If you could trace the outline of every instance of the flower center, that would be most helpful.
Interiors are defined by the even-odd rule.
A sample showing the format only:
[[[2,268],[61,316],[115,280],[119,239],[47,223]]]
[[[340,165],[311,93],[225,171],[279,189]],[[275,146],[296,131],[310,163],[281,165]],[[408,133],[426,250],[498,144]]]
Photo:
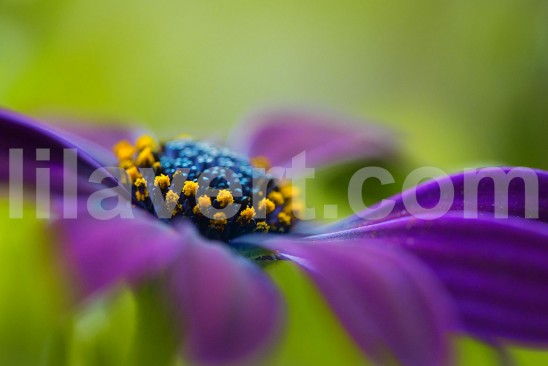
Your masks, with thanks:
[[[269,162],[263,157],[250,159],[226,148],[184,137],[159,144],[150,136],[142,136],[133,144],[125,140],[118,142],[113,149],[121,167],[126,170],[132,185],[132,198],[135,205],[155,215],[159,218],[172,223],[181,220],[191,220],[205,237],[229,242],[236,237],[250,233],[287,233],[295,222],[294,207],[296,209],[294,189],[286,182],[277,180],[266,172]]]

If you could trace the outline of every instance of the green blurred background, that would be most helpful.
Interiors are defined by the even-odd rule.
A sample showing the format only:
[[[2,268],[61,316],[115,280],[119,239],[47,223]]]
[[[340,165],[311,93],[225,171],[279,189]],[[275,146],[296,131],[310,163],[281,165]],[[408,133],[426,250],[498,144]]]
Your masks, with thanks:
[[[181,0],[79,1],[0,0],[0,104],[35,115],[60,115],[93,118],[112,118],[149,125],[162,136],[182,129],[194,135],[213,134],[225,135],[233,123],[257,106],[275,104],[296,104],[321,105],[394,126],[403,133],[411,153],[436,166],[456,166],[481,160],[548,168],[544,143],[548,129],[548,4],[543,0],[461,1],[333,1],[311,0],[289,1],[187,1]]]
[[[226,136],[237,121],[260,106],[314,106],[332,108],[389,126],[400,134],[405,155],[411,162],[453,170],[489,163],[548,168],[546,141],[548,131],[548,2],[542,0],[456,1],[392,1],[348,0],[252,1],[248,0],[214,1],[0,0],[0,105],[39,117],[94,121],[101,123],[112,120],[147,126],[163,138],[183,132],[198,136]],[[65,311],[54,265],[42,248],[41,223],[28,220],[15,224],[7,219],[6,204],[2,204],[0,227],[7,243],[0,250],[0,298],[0,364],[57,364],[61,359],[77,365],[118,364],[136,358],[133,343],[143,342],[162,352],[162,337],[132,342],[138,336],[136,314],[140,296],[124,292],[71,316]],[[281,346],[271,357],[274,364],[305,362],[309,364],[357,363],[363,361],[311,286],[295,269],[276,267],[269,271],[283,289],[291,308],[289,329]],[[459,343],[461,364],[496,362],[494,352],[468,339]],[[523,350],[515,352],[522,364],[538,364],[544,355]],[[150,334],[164,334],[158,329]]]

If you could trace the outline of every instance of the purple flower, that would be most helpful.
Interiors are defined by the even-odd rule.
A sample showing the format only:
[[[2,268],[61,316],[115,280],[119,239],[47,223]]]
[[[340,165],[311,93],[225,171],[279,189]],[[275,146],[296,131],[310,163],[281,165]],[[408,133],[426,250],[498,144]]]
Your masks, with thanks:
[[[78,149],[77,172],[72,172],[79,188],[77,218],[55,218],[51,226],[59,235],[61,252],[82,299],[124,281],[133,284],[152,278],[162,278],[185,356],[197,363],[214,364],[255,360],[274,342],[284,323],[283,299],[258,264],[268,259],[293,261],[310,276],[351,336],[369,358],[382,365],[395,359],[406,365],[436,365],[450,363],[449,337],[461,332],[493,342],[517,342],[535,347],[548,344],[548,173],[526,169],[494,168],[483,170],[483,174],[529,173],[536,177],[538,200],[536,219],[527,218],[531,195],[522,179],[513,179],[507,186],[508,218],[499,218],[496,183],[490,178],[478,180],[476,201],[467,200],[467,180],[476,177],[473,172],[458,174],[426,183],[381,203],[376,207],[328,226],[318,227],[306,233],[294,228],[295,216],[281,216],[290,197],[281,195],[282,185],[271,186],[262,194],[278,193],[282,198],[262,202],[267,218],[256,219],[251,211],[244,212],[252,203],[231,195],[213,197],[201,203],[192,184],[175,193],[163,179],[174,180],[175,168],[190,166],[184,181],[192,181],[209,163],[200,160],[204,155],[225,161],[242,178],[248,178],[249,161],[231,152],[190,140],[175,140],[154,151],[151,141],[142,141],[141,166],[149,166],[154,172],[154,177],[133,176],[131,192],[134,218],[95,219],[83,200],[98,187],[87,181],[92,171],[115,163],[109,148],[122,139],[136,141],[135,131],[110,127],[84,130],[80,128],[54,129],[15,113],[0,111],[0,164],[9,166],[9,149],[22,149],[24,183],[36,184],[36,168],[44,163],[36,160],[36,148],[50,148],[51,191],[61,194],[68,183],[63,166],[63,148]],[[292,157],[305,149],[310,165],[316,167],[351,160],[381,157],[393,151],[392,136],[370,126],[340,123],[339,117],[291,112],[265,115],[261,121],[243,125],[236,129],[228,144],[249,156],[265,156],[273,165],[287,166]],[[165,199],[174,196],[173,219],[157,219],[158,211],[150,202],[155,191]],[[202,210],[234,204],[231,199],[243,204],[234,217],[205,218]],[[412,214],[417,207],[432,209],[420,217]],[[136,179],[156,180],[156,185],[137,185]],[[443,187],[452,187],[452,200],[444,195]],[[10,179],[8,171],[0,171],[0,180]],[[214,184],[223,189],[228,183],[218,179]],[[260,233],[269,229],[284,235]],[[243,197],[249,185],[242,184]],[[477,206],[477,216],[469,211]]]

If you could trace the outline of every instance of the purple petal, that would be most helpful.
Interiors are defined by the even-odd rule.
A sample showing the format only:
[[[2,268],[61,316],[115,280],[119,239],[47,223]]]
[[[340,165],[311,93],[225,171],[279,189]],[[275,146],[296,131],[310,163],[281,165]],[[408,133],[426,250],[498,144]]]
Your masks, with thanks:
[[[264,156],[268,158],[273,166],[287,167],[291,165],[291,158],[306,150],[307,167],[315,167],[348,161],[383,158],[393,154],[395,150],[394,136],[383,128],[350,118],[328,113],[324,113],[300,110],[281,110],[275,112],[256,115],[236,128],[231,136],[229,142],[234,149],[239,150],[251,157]]]
[[[79,179],[79,188],[84,190],[88,178],[92,172],[106,165],[97,158],[104,153],[91,151],[64,137],[53,129],[30,118],[7,110],[0,109],[0,164],[4,167],[0,172],[0,181],[5,181],[9,179],[9,168],[10,149],[22,149],[23,169],[23,181],[25,185],[35,186],[36,182],[36,169],[42,167],[50,169],[51,186],[53,193],[62,189],[64,179]],[[65,164],[64,172],[64,149],[75,149],[77,153],[76,169],[72,168],[70,164]],[[37,149],[48,149],[49,157],[44,161],[37,161]]]
[[[336,231],[353,228],[374,222],[390,220],[411,215],[409,208],[405,205],[404,200],[416,194],[417,201],[420,206],[428,208],[435,207],[440,201],[440,186],[450,188],[454,193],[454,198],[447,208],[451,211],[457,211],[461,212],[466,209],[466,205],[472,202],[477,202],[477,211],[479,215],[492,214],[500,203],[508,205],[508,216],[525,217],[526,209],[526,195],[538,193],[538,219],[548,224],[548,172],[529,168],[511,167],[491,167],[481,169],[482,174],[499,176],[500,181],[504,183],[504,178],[500,178],[503,175],[511,171],[518,175],[536,179],[538,183],[538,192],[526,192],[523,180],[518,178],[511,180],[508,186],[508,194],[503,196],[499,204],[495,204],[495,186],[490,178],[481,179],[477,187],[477,199],[465,193],[466,180],[474,176],[474,171],[468,171],[441,178],[437,182],[433,180],[415,187],[387,200],[371,210],[366,210],[328,227],[328,231]],[[379,220],[371,219],[393,202],[394,206],[387,216]],[[410,208],[416,208],[415,204]]]
[[[316,236],[312,240],[344,240],[374,238],[398,247],[402,247],[413,253],[432,269],[454,297],[466,329],[474,334],[487,339],[501,338],[515,340],[535,345],[548,345],[548,239],[548,225],[542,221],[513,217],[506,219],[498,219],[485,215],[475,219],[465,219],[462,212],[455,211],[435,220],[423,220],[408,216],[337,232]]]
[[[184,353],[192,360],[202,364],[239,364],[263,353],[280,329],[283,320],[282,301],[272,282],[268,279],[258,266],[231,253],[217,243],[204,242],[187,246],[174,269],[170,286],[173,298],[172,303],[181,323],[180,328],[184,330]]]
[[[192,360],[210,364],[224,364],[260,356],[272,342],[283,324],[282,300],[271,282],[257,266],[240,257],[234,255],[217,243],[211,244],[199,238],[193,226],[183,226],[175,230],[152,216],[136,210],[134,219],[117,218],[103,221],[92,218],[82,210],[77,219],[57,219],[51,229],[59,236],[60,242],[59,250],[63,260],[62,264],[71,275],[78,299],[85,299],[122,282],[134,285],[142,281],[164,275],[168,278],[170,304],[177,320],[176,327],[181,333],[185,354]]]
[[[135,212],[135,217],[125,219],[118,217],[108,220],[99,220],[92,217],[82,208],[77,219],[58,219],[52,224],[52,229],[60,238],[60,245],[59,250],[63,260],[63,264],[72,275],[78,298],[85,298],[89,296],[123,281],[133,282],[143,280],[157,275],[176,259],[178,254],[189,239],[158,220],[152,216],[145,213]]]
[[[395,360],[405,365],[435,365],[444,364],[448,359],[447,333],[454,325],[451,305],[444,296],[444,291],[427,270],[406,254],[393,250],[389,250],[371,241],[356,243],[349,243],[336,241],[317,243],[307,242],[292,242],[281,240],[267,244],[271,249],[280,250],[280,255],[297,263],[311,276],[345,327],[358,344],[371,359],[380,364],[391,364]]]

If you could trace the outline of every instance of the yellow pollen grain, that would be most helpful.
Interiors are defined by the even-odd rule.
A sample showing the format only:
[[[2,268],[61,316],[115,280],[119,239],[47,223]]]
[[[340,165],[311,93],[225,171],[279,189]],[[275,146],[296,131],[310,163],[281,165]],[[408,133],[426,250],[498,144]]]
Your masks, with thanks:
[[[136,181],[136,179],[143,177],[135,166],[133,166],[126,170],[127,175],[128,173],[129,178],[132,183]]]
[[[206,209],[210,207],[211,205],[211,199],[210,197],[206,195],[201,195],[203,196],[198,197],[198,205],[200,208],[201,209]]]
[[[120,162],[126,160],[132,160],[133,156],[135,152],[135,148],[133,146],[129,141],[125,140],[121,140],[121,141],[114,145],[113,150],[114,153]]]
[[[170,179],[167,175],[161,174],[160,176],[156,176],[154,182],[154,186],[158,187],[163,190],[167,189],[170,185]]]
[[[283,206],[282,212],[286,212],[284,213],[291,215],[294,211],[294,204],[291,202],[290,204],[289,202]]]
[[[193,214],[197,216],[201,214],[201,210],[199,205],[198,204],[194,206],[193,210]]]
[[[137,189],[135,193],[135,196],[138,201],[144,201],[148,196],[149,198],[149,193],[147,187],[147,182],[144,178],[140,177],[142,178],[137,178],[134,183]]]
[[[155,161],[154,155],[149,147],[145,147],[144,149],[140,151],[136,159],[136,163],[138,166],[149,167],[153,165]]]
[[[276,207],[274,203],[271,200],[267,198],[263,198],[263,199],[259,201],[258,208],[261,211],[265,210],[267,215],[268,214],[275,210],[275,206]]]
[[[184,186],[182,190],[185,196],[189,196],[196,195],[197,191],[199,187],[198,183],[191,181],[185,181]]]
[[[249,206],[241,212],[240,215],[239,219],[238,219],[240,222],[247,223],[251,222],[254,218],[256,214],[255,210],[253,207],[249,207]]]
[[[282,205],[283,205],[284,201],[284,199],[283,195],[279,192],[273,191],[268,195],[268,199],[269,199],[277,205],[277,206]]]
[[[172,214],[175,215],[180,208],[180,204],[178,203],[180,196],[176,193],[173,191],[169,190],[166,195],[166,200],[165,200],[167,208],[172,208]]]
[[[280,191],[281,193],[286,200],[295,196],[298,196],[300,192],[299,192],[298,188],[291,185],[286,185],[282,187],[281,186]]]
[[[171,205],[176,204],[179,200],[180,196],[178,194],[171,190],[169,190],[166,194],[166,204]]]
[[[217,225],[226,225],[227,223],[227,219],[225,213],[221,212],[218,212],[213,215],[214,224]]]
[[[149,135],[141,135],[137,140],[135,144],[135,146],[139,151],[144,149],[148,147],[152,150],[156,149],[157,144],[155,139]]]
[[[290,201],[285,204],[283,211],[284,212],[289,215],[298,214],[304,211],[304,206],[302,202],[298,201]]]
[[[270,226],[265,222],[258,222],[256,227],[256,231],[260,232],[267,233],[269,232]]]
[[[146,187],[147,183],[146,179],[141,177],[141,178],[136,179],[135,183],[134,184],[135,186],[140,187]]]
[[[289,226],[291,222],[291,216],[287,214],[284,212],[280,212],[278,215],[278,220],[282,225]]]
[[[135,165],[133,161],[131,160],[123,160],[121,161],[120,161],[119,165],[121,168],[126,170],[134,166]]]
[[[262,168],[267,170],[270,169],[271,165],[271,164],[268,158],[264,156],[257,156],[250,159],[250,161],[251,165],[256,168]]]
[[[222,208],[228,205],[233,204],[234,200],[233,196],[229,190],[224,189],[219,191],[217,196],[216,198]]]
[[[171,190],[169,190],[166,194],[166,203],[171,204],[178,202],[178,201],[180,197],[178,194]]]

